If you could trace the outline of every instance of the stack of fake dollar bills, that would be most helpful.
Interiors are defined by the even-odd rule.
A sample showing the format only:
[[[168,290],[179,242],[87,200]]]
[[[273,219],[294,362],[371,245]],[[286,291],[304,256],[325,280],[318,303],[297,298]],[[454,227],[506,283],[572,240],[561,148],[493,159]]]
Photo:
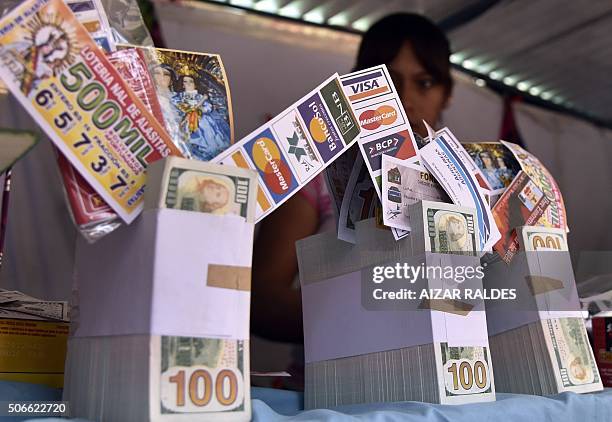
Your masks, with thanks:
[[[126,421],[169,421],[187,417],[241,421],[250,421],[249,345],[247,340],[149,335],[118,335],[108,336],[73,337],[69,340],[65,378],[64,399],[71,403],[71,414],[91,420]]]
[[[341,405],[365,403],[409,401],[448,404],[458,404],[491,401],[495,398],[491,367],[491,359],[487,347],[469,346],[450,346],[446,341],[397,349],[311,363],[307,364],[305,370],[305,409],[333,407]],[[460,368],[465,366],[473,375],[469,380],[456,371]],[[472,384],[467,389],[461,384],[468,382]]]
[[[95,244],[78,248],[76,261],[78,289],[75,299],[78,305],[74,336],[69,340],[64,398],[70,401],[72,416],[105,421],[168,421],[189,419],[247,421],[251,418],[248,325],[250,294],[250,273],[256,180],[254,171],[171,157],[149,166],[145,210],[139,222],[122,229]],[[100,254],[114,264],[103,289],[96,287],[104,277],[102,265],[95,261]],[[101,318],[102,309],[114,311]],[[221,233],[226,233],[232,239],[221,239]],[[131,305],[122,299],[131,297]]]
[[[499,391],[524,394],[551,395],[566,392],[584,393],[601,390],[603,386],[586,330],[584,321],[577,305],[562,298],[578,298],[567,246],[565,230],[532,226],[516,227],[521,253],[509,264],[499,262],[492,265],[485,278],[485,285],[490,285],[492,276],[499,282],[519,287],[519,299],[509,313],[501,314],[492,309],[487,309],[489,325],[504,326],[507,330],[492,329],[492,334],[489,339],[496,372],[497,387]],[[520,286],[524,279],[528,288],[521,293]],[[529,300],[524,299],[525,291],[530,295]]]
[[[583,393],[602,390],[603,388],[592,350],[588,338],[583,319],[578,317],[575,318],[558,318],[541,320],[489,337],[496,374],[496,386],[499,391],[524,394],[551,395],[567,392]]]
[[[411,235],[397,243],[388,231],[377,229],[373,218],[356,224],[357,243],[353,245],[329,237],[315,236],[298,242],[298,251],[303,300],[306,362],[305,373],[305,408],[315,408],[360,403],[413,400],[433,403],[454,404],[489,401],[495,399],[495,387],[487,337],[487,331],[482,302],[479,311],[461,307],[466,304],[443,300],[416,300],[405,308],[387,301],[386,308],[373,309],[371,303],[362,302],[362,298],[371,295],[366,286],[370,283],[368,269],[381,263],[408,262],[414,266],[424,262],[425,266],[460,260],[478,265],[477,230],[475,210],[441,202],[420,201],[410,207]],[[440,285],[441,280],[429,277],[416,284],[415,291]],[[383,287],[391,281],[387,280],[377,286]],[[411,286],[404,279],[403,286]],[[333,301],[323,299],[333,297]]]

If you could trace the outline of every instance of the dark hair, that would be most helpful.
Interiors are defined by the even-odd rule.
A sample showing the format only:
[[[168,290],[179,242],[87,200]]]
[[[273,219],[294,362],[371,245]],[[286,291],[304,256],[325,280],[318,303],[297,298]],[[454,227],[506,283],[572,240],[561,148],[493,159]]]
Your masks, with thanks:
[[[195,89],[198,93],[203,94],[202,84],[201,83],[200,78],[197,77],[197,75],[187,74],[180,74],[177,79],[177,83],[178,87],[177,90],[180,91],[184,89],[184,79],[188,77],[192,79],[194,84]]]
[[[445,88],[446,94],[450,95],[453,86],[453,82],[450,72],[450,46],[447,38],[440,28],[427,18],[421,15],[409,13],[398,13],[384,17],[372,25],[364,34],[360,45],[354,70],[360,70],[382,64],[387,65],[395,59],[404,43],[409,42],[417,58],[428,73],[433,77],[435,82],[440,84]],[[402,83],[390,72],[397,86]]]
[[[155,63],[150,66],[150,73],[152,74],[155,69],[157,68],[161,68],[165,70],[169,71],[171,78],[173,82],[177,79],[177,76],[175,70],[170,65],[163,63]]]

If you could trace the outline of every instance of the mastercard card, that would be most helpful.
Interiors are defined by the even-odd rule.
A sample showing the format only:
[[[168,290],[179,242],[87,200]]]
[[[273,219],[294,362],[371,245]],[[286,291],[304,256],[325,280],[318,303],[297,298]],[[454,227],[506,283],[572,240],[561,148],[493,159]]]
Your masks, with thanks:
[[[258,186],[256,222],[258,222],[291,197],[356,142],[361,131],[353,110],[342,89],[338,75],[333,75],[308,94],[265,124],[245,137],[211,161],[211,162],[254,169],[258,172]]]

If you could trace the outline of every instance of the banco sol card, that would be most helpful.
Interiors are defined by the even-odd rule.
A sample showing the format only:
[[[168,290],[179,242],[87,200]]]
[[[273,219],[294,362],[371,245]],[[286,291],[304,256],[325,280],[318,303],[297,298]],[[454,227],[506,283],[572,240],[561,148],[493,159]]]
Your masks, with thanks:
[[[315,89],[271,120],[232,146],[215,158],[211,162],[253,169],[258,172],[257,208],[255,221],[258,222],[292,196],[343,153],[359,138],[360,130],[358,122],[349,103],[344,94],[337,75],[333,75]]]

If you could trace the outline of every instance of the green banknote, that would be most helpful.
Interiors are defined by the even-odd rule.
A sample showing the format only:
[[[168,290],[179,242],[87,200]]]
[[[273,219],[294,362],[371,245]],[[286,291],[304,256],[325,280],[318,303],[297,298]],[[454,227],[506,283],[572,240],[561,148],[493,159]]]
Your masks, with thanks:
[[[228,174],[217,172],[174,167],[170,171],[166,193],[165,204],[167,208],[194,211],[222,215],[233,214],[248,218],[255,212],[248,207],[254,205],[254,201],[249,201],[252,190],[251,186],[257,181],[252,177],[245,177],[229,173],[231,169],[227,166]]]
[[[463,397],[476,394],[493,394],[492,374],[490,362],[490,356],[487,347],[479,346],[466,346],[460,347],[450,346],[445,342],[438,344],[442,370],[442,375],[439,381],[444,387],[444,392],[441,402],[445,403],[444,397],[449,398],[454,397],[453,403],[460,403]]]
[[[427,230],[426,239],[428,244],[426,246],[428,251],[439,253],[477,256],[477,241],[474,219],[474,213],[466,212],[455,210],[449,207],[427,207],[426,212],[426,224]]]
[[[542,321],[544,332],[551,356],[556,374],[564,389],[571,388],[571,391],[579,392],[581,387],[589,387],[594,384],[600,384],[599,374],[589,342],[583,320],[579,318],[557,318]]]
[[[185,413],[245,412],[246,390],[249,386],[246,361],[249,357],[248,352],[248,343],[243,340],[166,336],[161,336],[160,414]]]

